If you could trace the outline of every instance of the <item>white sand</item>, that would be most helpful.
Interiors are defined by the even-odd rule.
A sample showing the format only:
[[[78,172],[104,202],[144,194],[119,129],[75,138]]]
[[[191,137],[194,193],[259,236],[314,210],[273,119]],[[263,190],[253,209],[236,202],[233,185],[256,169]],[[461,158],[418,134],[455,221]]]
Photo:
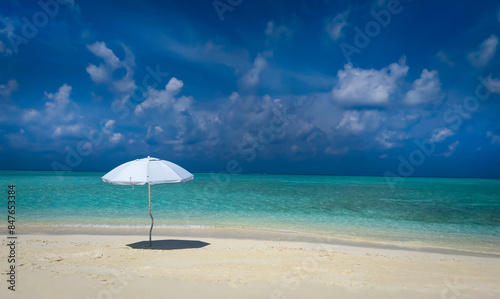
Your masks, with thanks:
[[[185,298],[383,298],[500,298],[500,257],[455,255],[412,251],[299,242],[243,239],[214,237],[174,236],[162,236],[156,233],[153,240],[181,240],[177,241],[160,241],[162,248],[179,246],[186,247],[208,243],[205,247],[167,250],[134,249],[125,245],[148,239],[145,235],[61,234],[35,234],[18,236],[16,276],[16,292],[9,291],[5,275],[0,286],[0,298],[147,298]],[[2,235],[0,272],[5,274],[8,268],[7,259],[8,251],[6,235]]]

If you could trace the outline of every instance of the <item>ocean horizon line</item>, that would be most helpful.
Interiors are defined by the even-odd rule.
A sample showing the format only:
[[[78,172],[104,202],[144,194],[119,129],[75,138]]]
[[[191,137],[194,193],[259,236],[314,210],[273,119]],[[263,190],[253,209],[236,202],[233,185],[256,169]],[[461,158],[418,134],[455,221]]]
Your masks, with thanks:
[[[275,172],[263,173],[251,172],[233,173],[223,172],[191,172],[194,174],[220,174],[233,176],[242,175],[278,175],[301,176],[316,176],[339,177],[381,177],[379,178],[393,177],[391,176],[380,175],[362,174],[357,175],[351,174],[322,174],[300,173],[279,173]],[[61,173],[65,174],[72,173],[105,173],[112,169],[104,170],[79,170],[57,171],[51,170],[29,169],[0,169],[0,172],[6,172],[10,171],[17,172],[43,172],[54,173],[54,175],[59,175],[56,173]],[[399,178],[404,179],[418,178],[447,179],[484,179],[499,180],[500,176],[498,177],[493,177],[473,176],[469,177],[463,176],[423,176],[413,175],[411,176],[398,176]]]

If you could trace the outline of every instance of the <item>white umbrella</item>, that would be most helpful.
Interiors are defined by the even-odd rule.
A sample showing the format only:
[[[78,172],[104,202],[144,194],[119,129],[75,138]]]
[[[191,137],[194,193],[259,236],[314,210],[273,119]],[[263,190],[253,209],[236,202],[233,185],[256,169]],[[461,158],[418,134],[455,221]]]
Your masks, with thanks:
[[[125,163],[115,168],[102,177],[102,181],[117,185],[141,185],[148,184],[149,204],[149,213],[152,221],[149,235],[150,247],[151,245],[151,233],[153,228],[154,220],[151,211],[151,198],[150,185],[165,183],[172,183],[185,182],[193,179],[193,175],[181,167],[171,162],[154,158],[148,156],[147,158],[139,159]]]

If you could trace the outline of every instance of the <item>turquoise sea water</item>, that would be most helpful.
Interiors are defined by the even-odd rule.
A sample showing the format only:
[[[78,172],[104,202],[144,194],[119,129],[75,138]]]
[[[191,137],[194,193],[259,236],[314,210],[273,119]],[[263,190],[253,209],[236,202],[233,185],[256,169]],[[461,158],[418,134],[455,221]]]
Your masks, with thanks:
[[[298,232],[348,240],[360,240],[372,242],[500,253],[500,180],[478,179],[407,178],[391,188],[383,177],[300,176],[294,175],[238,175],[215,177],[209,174],[195,174],[195,179],[187,183],[151,185],[152,207],[156,227],[183,228],[196,228],[229,227]],[[53,172],[27,171],[0,171],[0,182],[4,187],[7,202],[7,185],[15,184],[17,193],[16,212],[17,224],[21,226],[84,226],[109,227],[134,226],[148,228],[150,224],[147,186],[116,186],[102,182],[101,177],[105,173],[91,172],[75,172],[59,178]]]

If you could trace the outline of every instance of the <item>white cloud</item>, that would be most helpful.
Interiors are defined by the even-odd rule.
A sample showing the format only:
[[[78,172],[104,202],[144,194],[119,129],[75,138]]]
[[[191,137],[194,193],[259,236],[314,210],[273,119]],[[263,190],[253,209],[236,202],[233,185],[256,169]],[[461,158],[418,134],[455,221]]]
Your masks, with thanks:
[[[104,128],[107,129],[111,129],[115,123],[115,120],[111,120],[113,119],[109,120],[105,123]]]
[[[273,39],[274,40],[278,40],[281,36],[290,37],[292,34],[292,30],[290,30],[287,26],[283,25],[277,27],[272,20],[267,23],[266,31],[265,29],[265,35],[269,38]]]
[[[492,131],[488,131],[486,135],[487,137],[491,139],[491,143],[494,144],[500,144],[500,137],[499,135],[495,135]]]
[[[135,111],[136,116],[140,114],[147,109],[158,108],[164,110],[172,108],[177,112],[184,111],[192,104],[193,100],[191,97],[180,97],[178,100],[175,96],[181,91],[183,86],[183,82],[174,77],[172,77],[163,90],[157,90],[152,88],[148,88],[146,99],[140,104],[136,106]]]
[[[37,110],[33,109],[30,108],[30,109],[25,110],[22,115],[22,119],[23,123],[26,123],[34,121],[38,119],[39,119],[40,115],[41,115]]]
[[[177,94],[181,90],[183,86],[183,82],[174,77],[170,79],[165,88],[168,91],[173,94]]]
[[[498,45],[499,40],[496,35],[492,35],[481,44],[478,50],[471,52],[468,56],[470,62],[473,66],[478,67],[483,67],[487,65],[494,56]]]
[[[56,120],[71,121],[74,117],[74,113],[65,111],[67,107],[70,103],[73,103],[70,97],[72,87],[66,84],[65,84],[59,88],[58,92],[54,93],[49,93],[45,92],[46,99],[48,99],[45,104],[45,114],[49,119]]]
[[[115,128],[116,121],[112,119],[111,119],[107,121],[106,121],[103,126],[102,131],[109,142],[109,145],[112,146],[118,143],[124,139],[124,138],[123,134],[114,132]]]
[[[229,97],[230,101],[233,102],[237,100],[237,98],[238,100],[240,96],[238,92],[232,92],[232,93]]]
[[[441,83],[438,76],[438,72],[434,70],[429,72],[427,69],[424,69],[419,79],[415,80],[412,85],[412,89],[407,93],[403,99],[403,102],[408,105],[416,105],[433,102],[437,101],[441,99]]]
[[[16,80],[10,80],[5,84],[0,85],[0,96],[1,96],[5,98],[10,99],[11,94],[18,89],[19,86]]]
[[[403,122],[411,122],[417,120],[421,117],[420,113],[409,113],[411,114],[406,114],[400,117]]]
[[[103,60],[104,64],[102,63],[97,66],[93,64],[89,64],[86,69],[91,78],[94,83],[99,84],[103,83],[108,85],[109,89],[113,92],[118,95],[128,94],[129,95],[135,90],[136,86],[135,82],[133,78],[135,63],[135,58],[128,48],[124,47],[126,58],[122,61],[116,56],[112,50],[108,48],[104,42],[97,42],[86,47],[95,55]],[[119,79],[114,79],[113,77],[114,71],[125,68],[125,75]]]
[[[137,105],[135,109],[134,108],[134,112],[137,116],[138,115],[144,112],[144,109],[140,106],[142,105]]]
[[[266,68],[267,64],[266,59],[262,56],[264,55],[259,54],[255,59],[253,65],[253,67],[246,73],[242,76],[241,81],[245,88],[246,87],[253,87],[257,85],[259,83],[261,72]]]
[[[112,134],[109,140],[111,143],[115,144],[119,142],[123,139],[123,135],[120,133],[115,133],[113,134]]]
[[[92,80],[96,83],[102,83],[106,82],[110,80],[110,75],[108,71],[106,69],[104,65],[97,66],[91,64],[86,68],[87,74],[88,72]]]
[[[44,92],[46,101],[44,107],[38,110],[31,108],[25,109],[21,111],[21,119],[26,131],[32,133],[29,135],[37,137],[28,137],[34,140],[21,139],[25,141],[24,146],[28,146],[32,142],[37,143],[37,139],[41,138],[52,138],[54,142],[68,138],[82,137],[81,133],[83,128],[82,117],[75,113],[77,106],[71,98],[72,87],[64,83],[55,93]]]
[[[52,102],[48,101],[45,103],[46,109],[50,111],[55,110],[59,108],[64,108],[70,101],[70,96],[72,89],[72,87],[66,84],[65,84],[59,88],[58,92],[54,93],[49,93],[45,92],[45,96],[49,99],[53,101]]]
[[[68,138],[82,137],[83,122],[81,122],[82,116],[74,112],[78,111],[75,102],[70,98],[72,87],[64,83],[55,93],[44,92],[46,101],[44,107],[38,110],[31,108],[20,110],[20,119],[27,132],[30,132],[30,141],[26,138],[16,140],[19,142],[24,139],[24,147],[28,146],[32,142],[37,143],[39,138],[52,138],[54,142]],[[43,146],[47,146],[46,141]]]
[[[115,68],[119,67],[120,61],[117,56],[113,53],[113,51],[108,48],[104,42],[95,42],[95,43],[91,45],[87,45],[87,47],[92,53],[98,57],[102,58],[105,62],[107,64],[112,67],[116,67]]]
[[[109,119],[111,120],[106,121],[102,129],[103,132],[107,134],[112,134],[114,125],[115,124],[115,120]]]
[[[178,113],[186,111],[192,104],[193,102],[194,101],[192,97],[189,97],[183,96],[179,98],[178,98],[174,104],[173,103],[173,107],[174,111]]]
[[[452,143],[448,146],[448,152],[446,152],[439,155],[441,155],[446,157],[450,157],[454,152],[459,144],[459,142],[458,140]]]
[[[435,130],[434,130],[430,139],[430,142],[440,142],[447,138],[448,137],[453,136],[454,134],[450,129],[446,128],[440,128]]]
[[[397,146],[398,145],[397,143],[392,141],[393,140],[396,134],[396,131],[388,130],[384,130],[378,134],[375,138],[376,141],[378,142],[386,149],[392,148]]]
[[[342,30],[346,25],[347,27],[347,20],[346,22],[349,12],[350,11],[346,11],[338,14],[329,21],[328,21],[326,26],[325,27],[326,32],[328,33],[330,37],[333,41],[337,41],[342,35]]]
[[[343,132],[347,134],[358,135],[362,134],[368,131],[372,131],[376,130],[384,119],[379,112],[370,110],[364,111],[353,110],[349,110],[344,112],[342,118],[337,125],[336,129]]]
[[[405,56],[398,63],[394,63],[380,70],[353,68],[351,64],[346,64],[343,70],[339,70],[337,75],[338,79],[337,85],[332,89],[332,97],[336,102],[346,106],[384,106],[388,104],[392,93],[396,91],[399,79],[403,78],[408,73],[408,68],[405,63]]]
[[[53,136],[54,138],[69,137],[74,137],[81,136],[82,125],[80,124],[72,124],[68,125],[61,125],[55,126]]]

